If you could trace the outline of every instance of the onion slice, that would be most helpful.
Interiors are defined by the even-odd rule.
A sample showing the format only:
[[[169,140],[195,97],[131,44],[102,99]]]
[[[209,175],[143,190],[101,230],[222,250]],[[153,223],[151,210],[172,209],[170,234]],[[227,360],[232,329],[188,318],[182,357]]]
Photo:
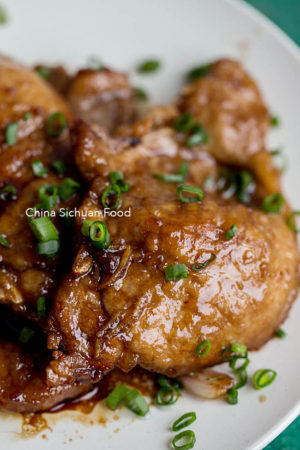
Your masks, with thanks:
[[[180,377],[180,380],[186,389],[190,392],[197,396],[202,397],[208,399],[214,399],[226,395],[227,390],[231,388],[235,383],[234,379],[230,376],[226,374],[210,369],[205,369],[200,372],[194,373]]]

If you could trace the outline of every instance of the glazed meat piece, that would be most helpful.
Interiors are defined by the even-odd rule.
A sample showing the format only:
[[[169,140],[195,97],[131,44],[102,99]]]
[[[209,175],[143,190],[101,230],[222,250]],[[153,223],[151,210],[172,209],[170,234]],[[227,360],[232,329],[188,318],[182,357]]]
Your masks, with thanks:
[[[157,180],[145,173],[126,176],[126,182],[130,184],[130,191],[122,195],[122,211],[131,210],[131,217],[106,217],[105,222],[111,238],[109,250],[80,249],[72,271],[58,291],[51,321],[52,332],[48,340],[49,347],[56,350],[48,372],[49,382],[54,384],[65,378],[66,382],[77,380],[97,380],[105,372],[116,366],[126,371],[138,364],[146,369],[171,376],[188,373],[222,361],[222,349],[236,341],[245,343],[249,349],[258,348],[267,341],[285,318],[296,295],[298,286],[298,254],[295,236],[286,224],[285,218],[278,214],[268,215],[255,208],[232,202],[226,202],[217,196],[206,194],[202,202],[182,203],[176,195],[176,186]],[[109,182],[106,178],[97,178],[81,208],[81,212],[100,213],[103,209],[100,199]],[[165,268],[177,264],[186,264],[189,277],[176,281],[166,281]],[[212,342],[212,351],[204,358],[199,358],[196,353],[197,346],[206,338]],[[202,271],[193,271],[193,265],[207,261],[214,254],[216,259]],[[226,239],[226,233],[235,224],[238,232],[230,239]],[[82,217],[78,224],[79,230],[83,221]],[[84,245],[91,245],[87,238]]]

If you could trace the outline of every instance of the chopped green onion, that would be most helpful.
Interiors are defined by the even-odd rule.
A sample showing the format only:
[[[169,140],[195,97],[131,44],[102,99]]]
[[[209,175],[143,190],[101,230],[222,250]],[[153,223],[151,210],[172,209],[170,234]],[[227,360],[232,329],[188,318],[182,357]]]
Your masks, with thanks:
[[[196,422],[196,413],[194,412],[188,412],[183,415],[173,423],[172,427],[172,431],[177,432],[193,423],[195,420]]]
[[[242,171],[237,172],[235,178],[236,183],[237,187],[237,194],[238,198],[242,203],[247,204],[250,202],[250,197],[251,191],[253,191],[255,187],[254,182],[253,175],[252,177],[251,173],[245,170],[240,170]]]
[[[243,344],[239,343],[232,343],[231,348],[232,352],[240,354],[243,354],[247,352],[247,346]]]
[[[188,277],[188,273],[187,266],[184,264],[177,264],[175,265],[169,266],[165,268],[165,277],[167,281],[175,281],[179,280],[183,278],[187,278]]]
[[[245,356],[240,355],[238,356],[232,356],[232,357],[229,361],[229,367],[233,370],[235,371],[244,370],[246,369],[250,362],[250,360]],[[241,362],[241,360],[244,360],[244,362],[237,367],[236,364],[237,362]]]
[[[179,393],[178,395],[178,390],[176,387],[170,386],[168,387],[162,387],[157,393],[155,399],[157,405],[162,406],[166,406],[174,404],[178,399]]]
[[[44,216],[36,218],[30,221],[29,224],[38,241],[42,242],[53,241],[58,240],[59,237],[57,229],[48,216]]]
[[[157,71],[160,67],[161,65],[160,61],[156,60],[147,60],[140,64],[137,69],[139,73],[149,73]]]
[[[49,116],[46,122],[46,130],[49,136],[54,137],[59,137],[67,127],[67,122],[65,116],[60,112],[55,112]]]
[[[208,340],[204,340],[197,346],[196,351],[198,357],[202,358],[206,356],[210,353],[212,346],[211,342]]]
[[[198,124],[195,124],[191,131],[192,135],[187,138],[186,145],[191,148],[198,145],[208,142],[209,138],[207,134],[202,126]]]
[[[123,173],[119,171],[117,171],[109,173],[109,177],[112,185],[116,184],[120,189],[121,193],[127,192],[130,190],[130,186],[127,182],[126,184],[125,182]]]
[[[107,249],[110,245],[110,236],[106,226],[104,222],[98,221],[93,221],[89,228],[89,236],[94,246],[98,249]]]
[[[153,174],[154,178],[167,182],[171,183],[175,183],[179,184],[184,182],[187,176],[189,169],[189,165],[187,162],[183,162],[180,166],[177,174]]]
[[[238,403],[238,392],[236,388],[234,387],[229,389],[228,389],[226,394],[227,402],[232,405],[234,405]]]
[[[226,240],[229,240],[233,238],[237,233],[237,226],[234,224],[233,224],[230,229],[226,232],[224,236]]]
[[[32,116],[33,115],[29,112],[26,112],[23,117],[23,118],[25,121],[29,120]]]
[[[104,67],[104,66],[99,57],[95,56],[90,56],[87,63],[90,69],[94,70],[95,71],[101,71]]]
[[[286,337],[286,333],[285,331],[281,329],[277,329],[275,332],[276,336],[280,338],[281,338],[281,339]]]
[[[62,182],[59,189],[59,195],[62,200],[65,200],[72,196],[74,193],[78,192],[80,188],[80,184],[72,179],[70,178],[65,178]]]
[[[187,431],[183,431],[175,436],[172,441],[173,448],[176,450],[188,450],[193,448],[195,444],[196,440],[196,438],[194,432],[190,430],[185,430]],[[179,443],[181,441],[182,443],[178,445],[178,441]]]
[[[0,192],[0,199],[3,201],[15,200],[16,198],[17,191],[16,188],[12,185],[6,185]]]
[[[11,247],[12,244],[6,239],[4,235],[0,234],[0,245],[1,245],[5,247]]]
[[[222,357],[224,361],[230,361],[234,358],[247,358],[248,355],[247,352],[242,354],[237,353],[237,354],[233,352],[231,348],[224,348],[222,351]]]
[[[12,122],[6,126],[5,133],[5,141],[8,146],[11,146],[16,144],[17,140],[18,122]]]
[[[265,387],[271,384],[275,379],[277,375],[276,371],[275,371],[271,369],[260,369],[255,372],[253,376],[253,381],[255,389],[259,390],[260,389]]]
[[[134,89],[135,95],[136,98],[141,101],[147,101],[148,99],[148,95],[145,90],[139,87],[135,87]]]
[[[194,119],[192,115],[188,113],[184,113],[186,114],[183,114],[176,119],[174,123],[174,129],[179,132],[187,132],[191,130],[195,124]]]
[[[291,230],[295,233],[299,233],[300,229],[295,226],[294,219],[295,216],[300,216],[300,211],[292,211],[287,217],[287,223]]]
[[[205,76],[210,73],[211,69],[212,66],[209,64],[205,65],[204,65],[196,67],[188,72],[187,76],[190,81],[193,81],[201,77]]]
[[[200,271],[204,269],[216,259],[216,255],[212,253],[212,255],[208,260],[203,263],[195,263],[192,267],[193,270],[196,271]]]
[[[126,407],[139,416],[144,417],[149,411],[149,406],[145,399],[144,398],[137,390],[133,389],[134,390],[130,390],[126,397]]]
[[[64,173],[66,169],[66,166],[63,161],[59,160],[52,162],[51,166],[56,173],[60,175]]]
[[[113,391],[107,396],[106,400],[106,404],[110,409],[115,410],[121,407],[125,402],[128,394],[130,390],[131,389],[122,384],[119,384],[119,385],[115,387]]]
[[[263,204],[262,206],[264,211],[268,213],[276,213],[280,212],[284,203],[284,197],[279,193],[275,193],[268,196],[264,199]]]
[[[235,374],[238,378],[238,382],[234,387],[235,389],[239,389],[245,385],[247,383],[248,377],[246,369],[243,367],[239,368],[234,370]],[[243,366],[247,367],[248,363],[249,365],[249,360],[246,360],[246,361]]]
[[[183,181],[185,180],[188,174],[189,170],[189,163],[187,161],[183,161],[180,166],[178,172],[178,174],[182,176],[183,177]]]
[[[49,68],[44,67],[40,66],[42,67],[37,67],[35,70],[39,76],[40,76],[45,79],[46,79],[50,76],[50,72],[51,72]]]
[[[272,127],[276,127],[280,125],[280,121],[278,116],[271,116],[270,119],[270,124]]]
[[[35,332],[32,328],[28,327],[23,327],[19,334],[19,342],[22,344],[27,344],[33,336],[35,333]]]
[[[157,381],[160,386],[160,387],[169,388],[183,389],[183,386],[181,382],[176,378],[167,378],[167,377],[163,375],[159,375],[157,379]]]
[[[203,200],[204,196],[203,191],[198,187],[196,186],[182,185],[177,188],[177,195],[181,201],[181,202],[186,203],[200,202]],[[183,196],[184,192],[192,194],[195,194],[192,196]]]
[[[37,313],[39,317],[44,318],[46,317],[46,297],[42,296],[37,298]]]
[[[47,174],[47,170],[46,168],[40,160],[36,160],[31,163],[31,165],[34,175],[38,177],[42,177],[46,175]]]
[[[5,6],[0,5],[0,24],[2,25],[8,22],[8,16],[5,8],[3,7]]]
[[[85,220],[83,223],[82,227],[81,228],[81,232],[85,237],[89,237],[90,236],[89,232],[91,224],[95,221],[91,220]]]
[[[41,207],[45,210],[49,211],[57,204],[58,200],[58,190],[57,186],[49,184],[45,184],[39,188],[39,200]]]
[[[37,245],[37,254],[40,255],[44,255],[50,258],[54,257],[57,254],[60,247],[60,241],[58,240],[50,240],[46,242],[39,242]]]
[[[110,184],[104,191],[102,195],[102,204],[104,208],[107,208],[111,210],[115,210],[119,206],[121,197],[121,191],[120,187],[116,184]],[[114,203],[110,206],[107,202],[108,198],[115,196],[116,196],[116,198],[115,203]]]

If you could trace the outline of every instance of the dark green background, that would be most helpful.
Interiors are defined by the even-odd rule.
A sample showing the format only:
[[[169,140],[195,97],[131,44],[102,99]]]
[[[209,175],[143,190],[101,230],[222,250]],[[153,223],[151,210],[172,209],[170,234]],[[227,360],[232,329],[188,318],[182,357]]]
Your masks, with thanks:
[[[261,11],[279,26],[300,46],[300,0],[248,0],[246,1]],[[300,450],[300,415],[284,432],[265,448],[265,450]]]

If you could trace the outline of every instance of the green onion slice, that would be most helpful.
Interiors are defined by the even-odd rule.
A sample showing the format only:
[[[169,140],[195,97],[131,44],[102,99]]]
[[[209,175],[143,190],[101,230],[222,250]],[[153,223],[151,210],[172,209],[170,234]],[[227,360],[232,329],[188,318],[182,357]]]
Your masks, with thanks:
[[[8,16],[5,8],[1,5],[0,6],[0,24],[3,25],[8,22]]]
[[[188,113],[184,113],[186,114],[183,114],[176,119],[174,123],[174,129],[179,132],[188,132],[192,129],[195,124],[194,119],[192,115]]]
[[[237,376],[238,382],[234,387],[235,389],[239,389],[244,386],[247,382],[248,381],[248,377],[247,372],[245,368],[242,367],[238,369],[235,369],[235,375]],[[249,364],[249,360],[248,359],[247,365]]]
[[[17,140],[18,122],[12,122],[6,126],[5,133],[5,141],[8,146],[11,146],[16,144]]]
[[[180,166],[177,174],[153,174],[154,178],[167,182],[172,183],[183,183],[185,180],[187,176],[189,169],[189,163],[184,161]]]
[[[42,177],[46,175],[47,174],[47,170],[46,168],[40,160],[36,160],[31,163],[31,165],[34,175],[38,177]]]
[[[202,358],[206,356],[210,353],[212,346],[211,342],[208,340],[204,340],[197,346],[196,351],[198,357]]]
[[[49,211],[57,204],[58,200],[58,190],[57,186],[49,184],[45,184],[39,188],[39,200],[41,207],[45,210]]]
[[[281,338],[281,339],[286,337],[286,333],[285,331],[281,329],[277,329],[275,332],[276,336],[280,338]]]
[[[49,68],[45,67],[41,67],[43,66],[35,68],[35,72],[40,76],[45,79],[46,79],[50,76],[50,72],[51,72]]]
[[[37,313],[39,317],[44,318],[46,317],[46,297],[42,296],[37,298]]]
[[[58,252],[60,247],[60,241],[58,240],[50,240],[46,242],[39,242],[37,245],[37,254],[40,255],[44,255],[49,258],[55,257]]]
[[[196,271],[200,271],[204,269],[216,259],[216,255],[212,253],[212,255],[208,260],[203,263],[195,263],[192,267],[193,270]]]
[[[183,415],[173,423],[172,427],[172,431],[176,432],[181,430],[181,429],[185,428],[191,424],[196,421],[196,413],[194,412],[188,412]]]
[[[236,388],[235,387],[228,389],[226,395],[227,401],[229,404],[234,405],[238,403],[238,392]]]
[[[300,216],[300,211],[293,211],[288,215],[286,220],[288,225],[292,231],[296,234],[299,233],[300,229],[300,228],[297,228],[295,224],[295,216]]]
[[[253,376],[253,381],[255,389],[260,389],[265,387],[271,384],[275,379],[277,375],[276,371],[275,371],[271,369],[260,369],[255,372]]]
[[[167,378],[167,377],[163,375],[159,375],[157,379],[157,381],[160,386],[161,387],[168,388],[172,388],[183,389],[183,384],[176,378]]]
[[[145,90],[139,87],[135,87],[134,89],[135,97],[140,101],[147,101],[148,99],[148,95]]]
[[[235,342],[236,343],[232,343],[231,348],[232,352],[240,354],[243,354],[247,352],[247,346],[243,344]]]
[[[191,131],[191,134],[186,141],[186,145],[191,148],[198,145],[206,143],[210,140],[207,134],[202,126],[198,124],[195,124]]]
[[[126,397],[126,407],[139,416],[144,417],[149,411],[149,406],[145,399],[144,398],[137,390],[133,389],[134,390],[130,390]]]
[[[55,112],[49,116],[46,122],[46,130],[48,135],[55,138],[61,136],[61,135],[66,128],[67,126],[67,122],[65,116],[60,112]]]
[[[280,125],[280,120],[278,116],[271,116],[270,119],[270,124],[272,127],[276,127]]]
[[[53,169],[57,174],[62,175],[66,170],[66,166],[63,161],[59,160],[55,160],[57,161],[52,162],[51,166]]]
[[[119,385],[115,387],[113,391],[107,396],[106,400],[106,404],[110,409],[115,410],[121,407],[125,402],[128,394],[130,390],[131,389],[122,384],[119,384]]]
[[[182,185],[177,188],[177,195],[179,198],[181,202],[186,203],[200,202],[203,200],[204,196],[203,191],[198,187],[196,186]],[[193,196],[183,196],[183,193],[186,193],[193,194]]]
[[[229,364],[230,368],[234,370],[234,371],[245,370],[249,364],[250,362],[251,361],[247,358],[243,356],[234,356],[229,360]],[[239,364],[241,365],[237,366],[237,362],[241,363]]]
[[[115,210],[119,206],[121,198],[121,191],[120,187],[116,184],[110,184],[104,191],[102,195],[102,204],[104,208],[107,208],[111,210]],[[115,201],[116,202],[111,205],[107,201],[112,197],[116,197]]]
[[[5,247],[11,247],[12,244],[8,241],[4,235],[0,234],[0,245],[1,245]]]
[[[93,221],[93,222],[89,227],[89,236],[94,246],[98,249],[107,249],[110,245],[110,236],[106,226],[104,222],[98,221]],[[88,225],[86,224],[84,229],[84,233]]]
[[[170,387],[162,387],[157,393],[155,399],[157,405],[162,406],[166,406],[174,404],[178,399],[179,394],[177,388],[172,386],[168,386]]]
[[[263,204],[262,206],[264,211],[268,213],[276,213],[280,212],[284,203],[284,197],[279,193],[275,193],[268,196],[264,199]]]
[[[93,220],[85,220],[83,223],[82,227],[81,228],[81,232],[85,237],[89,237],[90,236],[89,232],[91,224],[95,221]]]
[[[233,238],[237,233],[237,226],[234,224],[233,224],[230,229],[226,232],[224,236],[226,240],[229,240]]]
[[[160,61],[156,60],[152,59],[154,60],[148,60],[143,62],[139,65],[137,69],[139,73],[149,73],[157,71],[160,67],[161,65]]]
[[[184,264],[177,264],[175,265],[169,266],[165,268],[165,277],[167,281],[176,281],[188,277],[188,273],[187,266]]]
[[[117,171],[109,173],[109,177],[112,185],[116,184],[120,189],[121,193],[127,192],[130,190],[130,186],[127,182],[126,184],[125,182],[123,173],[119,171]]]
[[[62,182],[59,189],[59,195],[62,200],[66,200],[70,197],[75,193],[78,192],[80,188],[80,184],[77,182],[70,178],[65,178]]]
[[[48,216],[43,216],[32,220],[30,220],[29,224],[38,241],[42,242],[53,241],[58,240],[59,237],[58,232],[55,226]]]
[[[15,200],[16,198],[17,191],[16,188],[12,185],[6,185],[0,192],[0,199],[3,201]]]
[[[26,121],[29,120],[32,116],[33,115],[29,112],[27,112],[23,115],[23,119]]]
[[[188,72],[187,76],[190,81],[193,81],[201,77],[205,76],[211,72],[211,70],[212,66],[209,64],[205,64],[207,65],[202,65],[194,68]]]
[[[32,328],[28,327],[23,327],[25,328],[22,328],[19,334],[19,336],[18,338],[20,343],[23,344],[27,344],[33,336],[35,333],[35,332]]]
[[[175,436],[172,441],[173,448],[176,450],[188,450],[193,448],[195,444],[196,440],[196,438],[194,432],[190,430],[185,430]]]

